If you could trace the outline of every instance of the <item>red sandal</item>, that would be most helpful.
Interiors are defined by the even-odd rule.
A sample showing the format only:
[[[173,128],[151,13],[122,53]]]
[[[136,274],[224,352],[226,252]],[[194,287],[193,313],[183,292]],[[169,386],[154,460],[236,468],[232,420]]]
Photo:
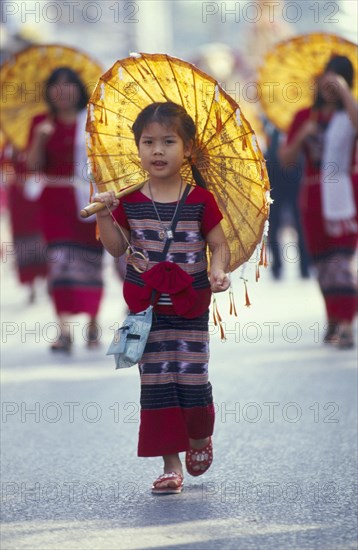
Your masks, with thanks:
[[[201,449],[196,449],[190,448],[186,453],[186,468],[189,474],[193,476],[199,476],[203,474],[208,470],[212,463],[213,457],[212,439],[210,436],[208,444]]]
[[[182,492],[184,485],[184,480],[182,475],[176,472],[172,471],[172,472],[165,473],[159,476],[153,483],[151,490],[153,494],[178,494]],[[164,481],[169,481],[177,484],[174,486],[160,486]]]

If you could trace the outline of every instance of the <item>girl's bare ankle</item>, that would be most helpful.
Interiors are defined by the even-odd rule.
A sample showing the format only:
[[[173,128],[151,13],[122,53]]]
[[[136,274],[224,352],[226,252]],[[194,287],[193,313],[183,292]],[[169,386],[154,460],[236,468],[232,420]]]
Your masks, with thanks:
[[[164,473],[168,473],[174,471],[174,472],[182,474],[183,470],[181,461],[179,457],[179,455],[165,455],[167,456],[163,456],[164,466]]]
[[[203,448],[209,443],[210,439],[208,436],[207,438],[199,439],[189,439],[191,448],[196,449],[201,449]]]

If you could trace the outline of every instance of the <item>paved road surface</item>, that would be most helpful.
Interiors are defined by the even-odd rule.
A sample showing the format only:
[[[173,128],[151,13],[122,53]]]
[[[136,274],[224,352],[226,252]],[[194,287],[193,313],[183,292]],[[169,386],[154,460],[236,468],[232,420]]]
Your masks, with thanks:
[[[34,306],[26,306],[26,293],[16,285],[10,262],[3,264],[2,305],[2,550],[168,549],[175,550],[253,549],[268,550],[306,549],[339,550],[356,548],[357,530],[356,499],[357,407],[356,350],[342,352],[320,344],[324,321],[323,306],[314,281],[296,279],[296,265],[288,265],[286,279],[281,283],[272,282],[268,273],[264,273],[259,283],[248,283],[252,308],[245,308],[243,285],[237,274],[233,277],[238,313],[237,320],[226,315],[226,297],[220,295],[219,306],[226,322],[227,342],[222,343],[212,326],[211,376],[217,412],[214,445],[215,462],[209,472],[200,478],[186,477],[185,491],[180,495],[155,497],[150,494],[150,485],[160,472],[161,460],[136,458],[136,449],[139,412],[138,398],[139,386],[136,368],[119,372],[114,370],[111,358],[104,355],[112,335],[111,325],[125,313],[120,301],[121,288],[111,269],[107,267],[107,290],[101,314],[102,349],[90,352],[84,347],[85,319],[75,319],[76,348],[70,357],[54,356],[47,350],[57,331],[44,286],[39,285],[39,298]]]

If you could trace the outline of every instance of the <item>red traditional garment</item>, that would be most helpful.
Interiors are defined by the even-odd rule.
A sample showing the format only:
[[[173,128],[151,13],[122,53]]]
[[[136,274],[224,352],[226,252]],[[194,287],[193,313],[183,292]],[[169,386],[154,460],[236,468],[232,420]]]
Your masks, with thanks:
[[[131,244],[135,250],[145,254],[148,259],[147,270],[143,275],[139,273],[129,264],[123,290],[124,298],[130,310],[134,312],[142,311],[149,305],[153,289],[171,296],[171,305],[162,308],[160,304],[156,306],[156,310],[166,314],[175,314],[190,318],[200,316],[208,309],[211,299],[211,292],[207,274],[206,246],[205,235],[222,220],[222,215],[212,194],[197,185],[189,194],[184,205],[176,231],[176,237],[169,250],[167,257],[169,262],[157,264],[165,243],[157,237],[162,229],[150,199],[140,191],[134,192],[123,199],[114,213],[119,225],[131,231]],[[167,223],[172,219],[176,203],[157,203],[156,204],[162,222]],[[139,260],[140,268],[142,264]]]
[[[45,244],[42,235],[40,224],[40,212],[39,205],[37,200],[29,200],[24,193],[25,173],[23,160],[20,155],[16,155],[11,146],[9,146],[4,154],[0,159],[0,165],[3,172],[3,183],[7,191],[7,203],[14,250],[16,269],[18,279],[21,284],[32,284],[36,278],[44,278],[47,274]]]
[[[141,378],[141,419],[139,433],[138,456],[160,456],[186,451],[189,446],[189,439],[203,439],[212,435],[215,419],[212,390],[208,377],[209,343],[208,324],[208,311],[211,293],[207,270],[206,247],[206,235],[223,219],[212,193],[196,186],[188,196],[181,210],[173,241],[166,256],[166,261],[162,261],[164,241],[160,239],[164,223],[169,226],[178,203],[156,203],[156,210],[151,200],[139,190],[123,198],[114,214],[119,225],[130,230],[131,247],[147,257],[147,270],[142,274],[137,272],[132,265],[128,263],[124,288],[124,296],[129,308],[137,312],[149,303],[153,287],[161,294],[160,303],[156,305],[153,323],[139,367]],[[168,305],[163,305],[162,296],[166,296]]]
[[[38,202],[28,200],[24,195],[24,191],[22,186],[15,183],[8,187],[7,191],[10,222],[14,248],[16,259],[16,267],[19,281],[23,284],[33,283],[36,278],[45,278],[47,273],[45,244],[42,235],[40,224],[40,210]]]
[[[74,188],[69,185],[61,185],[61,178],[68,178],[69,182],[74,182],[75,160],[74,155],[76,124],[68,124],[55,120],[55,131],[48,139],[45,152],[45,162],[42,172],[54,183],[44,187],[39,200],[41,216],[41,225],[44,237],[48,246],[47,255],[50,289],[58,313],[87,313],[93,317],[97,314],[102,296],[103,286],[101,270],[103,248],[101,243],[96,239],[96,222],[85,223],[80,220],[79,213],[79,206],[76,202]],[[48,115],[44,114],[34,118],[31,128],[29,141],[31,141],[35,127],[43,121]]]
[[[327,233],[322,213],[320,172],[323,150],[323,138],[331,117],[324,117],[320,111],[315,111],[314,116],[310,108],[297,113],[288,133],[287,139],[288,143],[292,142],[302,125],[313,116],[318,125],[320,131],[316,135],[306,139],[303,149],[305,158],[305,166],[300,195],[300,207],[304,232],[308,250],[317,268],[319,284],[324,298],[329,321],[337,322],[346,321],[352,322],[357,310],[357,291],[350,264],[357,246],[357,234],[352,233],[344,234],[338,237],[333,237]],[[358,211],[358,149],[356,141],[355,149],[352,153],[352,183],[357,213]]]

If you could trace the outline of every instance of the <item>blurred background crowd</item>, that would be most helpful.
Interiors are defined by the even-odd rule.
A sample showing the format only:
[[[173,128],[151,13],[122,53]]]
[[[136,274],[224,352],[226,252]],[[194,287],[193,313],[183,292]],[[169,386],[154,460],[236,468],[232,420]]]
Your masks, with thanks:
[[[297,243],[297,276],[307,278],[311,276],[311,267],[302,231],[297,203],[302,170],[302,159],[298,160],[294,168],[283,170],[276,152],[286,136],[267,119],[255,87],[265,56],[276,43],[304,33],[317,32],[331,33],[357,43],[357,3],[353,0],[338,0],[334,2],[302,0],[251,0],[206,2],[195,0],[127,0],[75,1],[56,0],[48,1],[2,1],[1,38],[0,47],[1,63],[8,61],[15,54],[32,45],[59,44],[77,48],[91,56],[105,71],[118,59],[125,57],[131,52],[164,53],[185,59],[216,78],[225,90],[235,98],[253,128],[265,157],[271,184],[273,202],[270,215],[269,261],[272,277],[277,280],[285,276],[285,260],[283,252],[283,242],[287,235]],[[31,198],[31,208],[27,206],[20,216],[14,213],[24,199],[21,189],[9,185],[9,177],[1,178],[1,211],[11,230],[12,238],[32,238],[40,242],[41,232],[36,225],[36,202]],[[38,265],[35,272],[18,259],[19,281],[30,286],[30,300],[34,299],[34,278],[45,276],[46,266]],[[95,343],[96,337],[93,325],[89,343]],[[95,326],[96,317],[94,309],[89,316]],[[123,276],[123,263],[117,269],[119,276]],[[7,147],[6,139],[2,135],[2,149]]]

